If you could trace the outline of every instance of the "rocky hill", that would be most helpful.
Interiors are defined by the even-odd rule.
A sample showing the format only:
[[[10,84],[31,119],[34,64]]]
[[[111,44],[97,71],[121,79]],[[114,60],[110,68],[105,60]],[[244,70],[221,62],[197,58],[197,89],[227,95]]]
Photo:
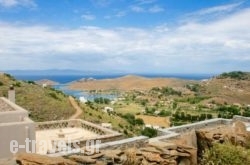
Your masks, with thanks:
[[[40,85],[51,86],[59,84],[59,83],[51,80],[45,79],[41,79],[43,80],[39,80],[35,81],[35,83]]]

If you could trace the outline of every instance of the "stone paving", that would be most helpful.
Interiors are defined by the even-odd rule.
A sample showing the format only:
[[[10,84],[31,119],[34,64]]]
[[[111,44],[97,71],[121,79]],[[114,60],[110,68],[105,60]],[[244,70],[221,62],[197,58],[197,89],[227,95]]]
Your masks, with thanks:
[[[82,139],[81,140],[85,139],[85,140],[97,138],[99,135],[95,133],[82,128],[64,128],[60,129],[54,129],[46,130],[36,131],[36,142],[37,140],[36,150],[38,154],[46,154],[53,149],[52,142],[52,140],[61,141],[59,140],[67,142],[69,140],[73,141]]]

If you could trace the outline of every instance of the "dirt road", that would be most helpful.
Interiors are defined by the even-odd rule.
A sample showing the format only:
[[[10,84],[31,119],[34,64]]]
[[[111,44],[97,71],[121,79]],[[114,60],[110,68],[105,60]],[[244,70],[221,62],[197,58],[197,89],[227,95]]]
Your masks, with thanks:
[[[76,111],[69,119],[76,119],[82,114],[82,110],[78,105],[74,98],[71,96],[69,96],[69,100],[71,104],[74,108]]]

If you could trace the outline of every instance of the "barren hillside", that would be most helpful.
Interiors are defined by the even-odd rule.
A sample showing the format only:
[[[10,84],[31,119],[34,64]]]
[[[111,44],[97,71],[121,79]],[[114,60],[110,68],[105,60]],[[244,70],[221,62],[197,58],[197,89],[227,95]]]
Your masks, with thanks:
[[[112,79],[95,80],[87,81],[78,81],[72,82],[69,86],[70,89],[81,90],[108,90],[113,89],[125,91],[134,90],[148,90],[154,87],[161,87],[165,86],[176,87],[183,87],[184,85],[193,81],[188,80],[184,80],[172,78],[148,78],[137,76],[132,75],[128,75],[123,77]]]

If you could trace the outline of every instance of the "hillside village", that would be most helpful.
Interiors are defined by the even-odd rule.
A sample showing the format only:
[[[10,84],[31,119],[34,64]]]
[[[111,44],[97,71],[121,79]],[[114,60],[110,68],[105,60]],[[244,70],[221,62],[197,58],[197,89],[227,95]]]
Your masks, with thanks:
[[[127,136],[131,137],[135,135],[140,135],[143,126],[157,128],[165,128],[219,117],[230,118],[234,115],[250,116],[250,87],[249,74],[244,72],[233,72],[229,73],[225,73],[210,79],[200,81],[171,79],[150,79],[134,76],[126,76],[121,78],[105,80],[77,81],[69,85],[69,88],[78,89],[78,90],[86,88],[85,91],[94,92],[93,85],[96,86],[95,92],[120,92],[119,98],[112,100],[105,98],[97,98],[92,101],[88,101],[82,104],[78,99],[78,105],[83,109],[83,114],[79,118],[99,124],[106,123],[111,127]],[[0,81],[1,96],[6,96],[9,86],[14,85],[16,92],[16,100],[17,104],[25,108],[29,111],[31,118],[35,121],[46,121],[67,119],[74,113],[74,109],[71,104],[67,95],[50,87],[44,87],[45,80],[36,82],[30,81],[20,81],[7,74],[2,74]],[[133,89],[128,91],[135,83],[140,84],[140,90]],[[46,80],[46,82],[52,83],[52,81]],[[137,128],[133,126],[136,122]],[[111,83],[112,89],[109,89]]]
[[[180,125],[219,117],[228,118],[232,118],[233,115],[237,115],[250,116],[250,88],[249,73],[237,72],[232,72],[232,78],[229,72],[227,76],[224,74],[202,81],[170,79],[151,79],[135,76],[127,76],[111,80],[97,80],[89,82],[76,82],[69,85],[69,88],[73,89],[94,91],[94,85],[96,88],[95,92],[113,93],[117,89],[121,96],[113,101],[102,98],[98,98],[91,102],[89,100],[86,104],[88,108],[93,109],[117,116],[123,117],[132,116],[131,118],[143,119],[145,126],[153,127],[156,128]],[[139,84],[140,89],[134,89],[134,84]],[[94,118],[90,115],[86,114],[90,118]],[[123,132],[128,132],[126,128]],[[133,122],[135,121],[128,119]]]
[[[146,90],[127,90],[121,91],[120,97],[113,101],[105,98],[97,98],[82,104],[76,97],[75,99],[77,106],[83,111],[77,118],[97,124],[94,129],[97,129],[100,133],[99,126],[114,130],[118,133],[111,132],[115,135],[125,140],[103,143],[108,147],[104,147],[102,152],[93,156],[76,155],[61,157],[54,159],[37,155],[21,154],[15,158],[22,164],[40,164],[45,161],[52,161],[52,164],[76,164],[80,162],[84,164],[110,163],[117,164],[184,164],[197,164],[197,162],[203,164],[212,156],[208,154],[202,156],[201,150],[207,151],[214,143],[234,142],[243,146],[242,151],[247,152],[249,148],[248,141],[250,138],[248,127],[250,122],[250,108],[249,103],[250,94],[249,73],[236,72],[236,77],[234,72],[214,77],[208,80],[198,81],[188,81],[180,80],[182,83],[169,83],[168,86],[156,86],[149,88],[148,83]],[[0,79],[1,96],[8,97],[9,86],[13,86],[16,92],[16,104],[26,109],[30,118],[36,122],[63,121],[69,119],[75,112],[75,108],[70,101],[70,97],[59,91],[49,87],[37,84],[32,81],[20,81],[8,74],[2,72]],[[46,124],[39,123],[41,126],[48,129]],[[234,146],[226,145],[226,147],[231,147],[234,152]],[[134,147],[134,149],[128,150],[127,146]],[[96,92],[111,92],[107,90],[98,91]],[[183,139],[194,139],[189,141]],[[247,156],[246,161],[250,160]],[[99,80],[93,80],[92,83]],[[240,117],[236,115],[245,116]]]

